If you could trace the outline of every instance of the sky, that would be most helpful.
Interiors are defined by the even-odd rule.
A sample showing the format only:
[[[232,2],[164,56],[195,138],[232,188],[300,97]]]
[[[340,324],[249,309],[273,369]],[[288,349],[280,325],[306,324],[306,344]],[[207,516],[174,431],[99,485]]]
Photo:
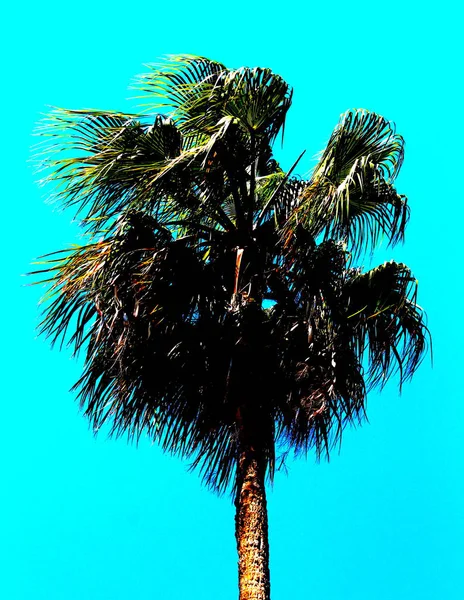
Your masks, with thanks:
[[[12,4],[3,9],[2,54],[2,217],[2,308],[0,453],[2,457],[0,511],[0,597],[10,600],[231,600],[238,597],[233,502],[208,492],[185,462],[165,455],[145,437],[138,447],[93,434],[69,391],[79,375],[81,364],[36,336],[41,288],[27,286],[24,276],[37,256],[80,241],[72,213],[61,213],[45,202],[47,191],[38,187],[30,162],[33,128],[48,106],[131,110],[136,104],[127,85],[149,64],[171,53],[202,54],[231,66],[264,66],[283,76],[294,87],[294,101],[288,117],[284,146],[277,154],[288,169],[303,149],[308,150],[298,168],[303,176],[310,169],[344,110],[365,107],[395,122],[406,141],[406,159],[396,187],[410,198],[411,219],[404,246],[393,249],[382,248],[373,262],[395,259],[408,263],[419,281],[419,304],[426,309],[433,338],[434,360],[427,358],[414,379],[399,396],[395,382],[368,398],[369,423],[346,432],[340,454],[318,464],[312,455],[287,464],[288,472],[278,472],[269,495],[272,599],[305,598],[317,600],[459,600],[464,597],[463,387],[461,383],[463,323],[462,245],[459,232],[463,217],[462,157],[462,8],[458,2],[293,2],[177,3],[103,2]]]

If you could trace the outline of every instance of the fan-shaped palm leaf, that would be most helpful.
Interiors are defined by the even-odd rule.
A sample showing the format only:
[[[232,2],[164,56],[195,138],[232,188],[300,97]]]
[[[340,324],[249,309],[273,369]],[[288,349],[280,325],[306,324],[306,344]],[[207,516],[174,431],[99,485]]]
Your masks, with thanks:
[[[404,152],[403,138],[395,133],[393,126],[381,116],[365,111],[348,111],[334,131],[305,191],[294,218],[307,227],[315,237],[322,234],[327,238],[341,238],[346,240],[355,251],[359,252],[369,246],[375,246],[382,234],[386,235],[391,245],[402,240],[409,215],[406,198],[396,192],[393,182],[401,166]]]

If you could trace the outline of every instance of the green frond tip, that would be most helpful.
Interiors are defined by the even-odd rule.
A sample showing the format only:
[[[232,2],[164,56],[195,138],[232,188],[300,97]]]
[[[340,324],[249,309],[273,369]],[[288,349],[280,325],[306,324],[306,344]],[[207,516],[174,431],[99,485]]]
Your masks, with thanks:
[[[137,79],[134,87],[142,92],[148,106],[155,109],[168,107],[173,110],[179,109],[186,103],[191,104],[196,94],[195,90],[199,90],[204,87],[211,87],[221,73],[228,72],[223,64],[200,56],[181,54],[179,55],[169,55],[163,62],[148,65],[150,72],[140,75]]]

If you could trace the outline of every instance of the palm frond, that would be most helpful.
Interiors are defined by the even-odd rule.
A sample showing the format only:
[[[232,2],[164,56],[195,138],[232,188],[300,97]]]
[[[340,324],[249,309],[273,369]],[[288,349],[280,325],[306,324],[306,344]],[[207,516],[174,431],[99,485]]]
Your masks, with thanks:
[[[327,238],[345,239],[356,254],[377,244],[384,234],[391,245],[403,240],[409,213],[406,197],[397,193],[393,183],[403,161],[404,149],[403,138],[395,133],[393,125],[378,115],[363,110],[346,112],[332,135],[313,174],[300,203],[287,227],[287,231],[299,221],[316,237],[322,235]]]
[[[259,135],[266,134],[269,141],[273,140],[284,124],[286,112],[290,106],[292,93],[289,87],[283,79],[268,69],[256,68],[242,68],[230,71],[221,64],[201,57],[186,55],[172,56],[166,63],[154,68],[151,73],[142,76],[138,85],[144,92],[161,100],[155,107],[171,107],[175,110],[173,114],[182,132],[197,135],[201,133],[212,134],[223,117],[232,117],[247,131]]]
[[[77,215],[82,213],[87,222],[99,227],[101,221],[107,222],[126,209],[136,208],[147,201],[160,201],[164,193],[153,187],[153,182],[166,163],[180,154],[182,141],[180,134],[173,122],[159,115],[150,123],[143,123],[134,116],[96,111],[78,111],[57,109],[47,117],[38,133],[50,142],[42,150],[42,167],[48,171],[43,183],[53,183],[56,188],[55,199],[65,207],[77,207]],[[54,158],[54,154],[60,147],[63,157]]]
[[[242,68],[231,72],[225,75],[222,94],[218,96],[216,90],[211,99],[225,115],[233,116],[241,125],[244,129],[257,136],[265,136],[271,144],[284,125],[286,114],[291,104],[292,92],[288,85],[280,76],[276,75],[269,69],[253,68]]]
[[[155,100],[148,103],[150,109],[166,108],[174,110],[176,121],[180,124],[192,117],[191,111],[198,111],[206,107],[202,104],[205,93],[204,89],[211,90],[220,75],[227,71],[226,67],[222,64],[204,57],[184,54],[167,56],[167,60],[159,64],[148,65],[150,72],[138,76],[136,88],[147,94],[146,99],[151,98]]]
[[[392,373],[398,370],[400,374],[400,385],[410,379],[420,364],[428,348],[430,335],[426,325],[424,312],[417,304],[417,282],[406,265],[390,261],[365,273],[357,273],[348,280],[344,293],[347,310],[347,318],[350,328],[353,344],[360,358],[368,350],[369,372],[369,379],[372,385],[384,385]]]

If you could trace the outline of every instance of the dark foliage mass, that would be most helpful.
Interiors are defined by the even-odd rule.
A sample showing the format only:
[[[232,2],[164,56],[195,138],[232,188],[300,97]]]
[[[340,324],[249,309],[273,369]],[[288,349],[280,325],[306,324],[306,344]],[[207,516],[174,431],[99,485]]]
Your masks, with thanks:
[[[356,109],[343,115],[308,180],[283,172],[272,155],[272,144],[283,129],[292,94],[286,82],[266,68],[227,70],[222,64],[199,57],[177,56],[139,78],[150,111],[137,115],[92,111],[55,110],[43,123],[45,180],[55,182],[58,203],[76,209],[88,237],[88,243],[47,256],[39,274],[50,283],[41,330],[52,339],[86,352],[84,371],[75,387],[83,409],[96,429],[108,423],[114,433],[138,438],[143,432],[161,443],[165,450],[187,456],[211,486],[221,491],[234,481],[240,427],[244,421],[253,430],[252,443],[261,447],[271,478],[275,467],[275,448],[326,451],[339,439],[346,424],[363,419],[367,388],[382,384],[396,371],[402,384],[413,374],[426,350],[428,335],[421,310],[416,303],[416,282],[407,265],[391,261],[364,273],[353,266],[354,260],[384,237],[392,244],[402,241],[408,217],[407,201],[393,186],[403,158],[403,140],[388,121],[376,114]]]

